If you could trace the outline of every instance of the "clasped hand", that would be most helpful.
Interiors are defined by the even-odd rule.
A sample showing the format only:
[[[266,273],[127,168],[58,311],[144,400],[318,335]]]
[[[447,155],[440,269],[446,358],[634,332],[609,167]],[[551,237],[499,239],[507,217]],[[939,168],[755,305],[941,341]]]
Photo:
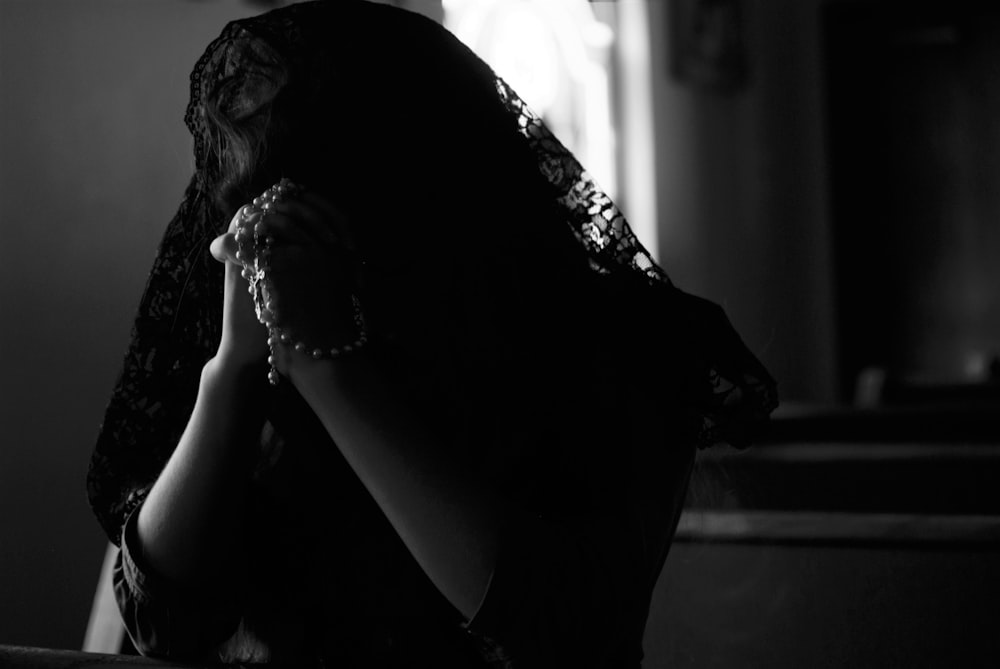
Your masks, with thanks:
[[[356,250],[344,217],[328,199],[312,191],[303,191],[278,203],[269,211],[252,213],[247,222],[250,226],[263,225],[263,234],[273,238],[270,252],[266,299],[272,304],[275,316],[282,329],[311,345],[335,346],[350,341],[357,336],[351,300],[352,291],[356,285],[358,268]],[[244,264],[237,258],[238,244],[235,236],[242,215],[238,211],[229,224],[227,232],[214,240],[209,248],[214,258],[225,264],[225,280],[222,336],[217,357],[226,364],[242,367],[258,364],[269,355],[267,329],[258,321],[253,302],[242,274]],[[313,360],[310,356],[294,351],[290,345],[278,343],[274,349],[274,366],[284,375],[294,377],[296,371]]]

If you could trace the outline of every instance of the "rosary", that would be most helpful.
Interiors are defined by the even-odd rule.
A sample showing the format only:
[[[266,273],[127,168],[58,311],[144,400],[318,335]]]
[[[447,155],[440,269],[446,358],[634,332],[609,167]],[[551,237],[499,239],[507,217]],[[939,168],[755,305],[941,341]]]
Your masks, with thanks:
[[[277,203],[302,191],[301,187],[284,178],[240,210],[235,235],[237,246],[236,258],[243,266],[242,276],[249,282],[248,291],[252,297],[257,318],[268,330],[267,342],[270,350],[268,379],[271,385],[277,385],[280,376],[276,366],[275,348],[278,344],[291,345],[297,353],[310,355],[313,359],[334,358],[356,350],[365,345],[368,339],[365,321],[358,298],[352,293],[353,320],[358,335],[352,342],[335,347],[311,347],[301,340],[296,340],[291,332],[279,324],[278,314],[273,299],[269,260],[275,240],[266,230],[264,219]],[[252,225],[251,220],[254,214],[259,214],[257,222]]]

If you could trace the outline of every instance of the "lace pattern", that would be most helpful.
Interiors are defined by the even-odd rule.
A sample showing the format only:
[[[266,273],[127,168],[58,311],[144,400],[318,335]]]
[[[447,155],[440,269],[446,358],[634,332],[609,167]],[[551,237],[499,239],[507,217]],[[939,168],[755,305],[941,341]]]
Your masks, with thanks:
[[[513,90],[507,83],[497,76],[495,84],[499,98],[510,113],[516,116],[521,136],[528,142],[538,162],[538,168],[553,187],[571,228],[579,242],[586,248],[594,271],[609,273],[625,267],[640,271],[652,281],[670,284],[669,277],[654,261],[635,236],[623,215],[612,200],[596,183],[575,157],[549,130],[543,122]]]
[[[255,74],[266,77],[269,53],[292,54],[297,52],[304,42],[300,25],[314,19],[311,15],[316,11],[315,2],[288,6],[279,12],[271,12],[227,24],[219,36],[211,42],[195,65],[190,76],[190,100],[185,112],[184,122],[194,138],[194,149],[196,174],[203,189],[211,189],[216,183],[216,166],[207,164],[208,142],[212,141],[205,103],[211,92],[230,82],[245,82]],[[248,58],[248,51],[255,51],[256,58]]]
[[[518,129],[534,153],[540,171],[551,185],[566,222],[581,245],[586,249],[592,270],[604,274],[624,272],[639,273],[650,285],[674,288],[667,273],[656,263],[634,234],[624,216],[612,200],[596,183],[575,157],[549,130],[541,120],[499,76],[495,82],[499,98],[510,113],[516,116]],[[693,381],[691,400],[700,419],[697,440],[702,449],[722,442],[744,448],[762,428],[762,424],[777,405],[775,383],[756,359],[744,346],[719,309],[715,314],[705,314],[704,318],[714,322],[706,323],[703,332],[713,334],[721,339],[711,339],[716,348],[708,350],[702,378]]]
[[[182,206],[169,225],[159,247],[135,321],[121,373],[112,394],[91,463],[88,478],[88,492],[92,506],[110,539],[118,544],[124,520],[142,502],[179,439],[194,403],[202,366],[213,353],[220,337],[222,284],[220,267],[211,258],[206,247],[216,233],[206,215],[205,199],[194,182],[189,186]]]

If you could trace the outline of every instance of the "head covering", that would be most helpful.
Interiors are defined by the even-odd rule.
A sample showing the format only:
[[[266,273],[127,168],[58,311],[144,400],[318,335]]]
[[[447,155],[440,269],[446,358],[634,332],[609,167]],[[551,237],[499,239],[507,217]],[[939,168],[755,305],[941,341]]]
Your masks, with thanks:
[[[285,176],[330,193],[348,214],[370,273],[362,299],[371,318],[380,325],[393,355],[418,361],[415,369],[428,369],[452,401],[438,408],[449,420],[470,412],[479,420],[503,420],[512,406],[538,401],[547,393],[570,395],[573,380],[617,368],[652,386],[667,387],[692,428],[683,438],[705,447],[723,441],[742,448],[760,432],[777,403],[774,381],[743,344],[718,306],[678,290],[638,241],[620,211],[570,153],[506,83],[444,28],[416,14],[356,0],[300,3],[228,24],[195,65],[185,121],[195,139],[195,173],[161,242],[140,304],[123,370],[110,400],[87,477],[90,503],[108,535],[117,544],[124,519],[141,502],[177,444],[192,410],[203,365],[217,349],[221,331],[222,268],[207,251],[211,240],[225,230],[235,203]],[[261,169],[240,186],[230,183],[222,165],[225,149],[213,113],[237,123],[286,121],[289,147],[275,146]]]

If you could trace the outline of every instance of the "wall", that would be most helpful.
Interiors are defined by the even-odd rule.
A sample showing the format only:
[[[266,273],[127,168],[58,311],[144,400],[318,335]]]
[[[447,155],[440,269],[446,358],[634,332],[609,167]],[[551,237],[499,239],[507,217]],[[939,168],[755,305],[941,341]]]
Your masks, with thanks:
[[[86,503],[85,478],[90,452],[128,337],[133,313],[162,229],[176,208],[191,170],[190,142],[182,121],[188,93],[187,75],[203,48],[229,18],[249,13],[250,5],[229,0],[202,3],[171,1],[1,0],[0,9],[0,285],[4,323],[0,334],[4,356],[0,456],[0,643],[80,648],[105,541]]]
[[[659,236],[658,257],[680,287],[722,304],[745,341],[777,378],[782,399],[797,402],[831,402],[835,398],[833,325],[834,321],[824,140],[823,98],[818,15],[820,0],[749,0],[742,4],[749,76],[744,87],[729,93],[703,89],[671,77],[670,2],[649,2],[653,79]]]

